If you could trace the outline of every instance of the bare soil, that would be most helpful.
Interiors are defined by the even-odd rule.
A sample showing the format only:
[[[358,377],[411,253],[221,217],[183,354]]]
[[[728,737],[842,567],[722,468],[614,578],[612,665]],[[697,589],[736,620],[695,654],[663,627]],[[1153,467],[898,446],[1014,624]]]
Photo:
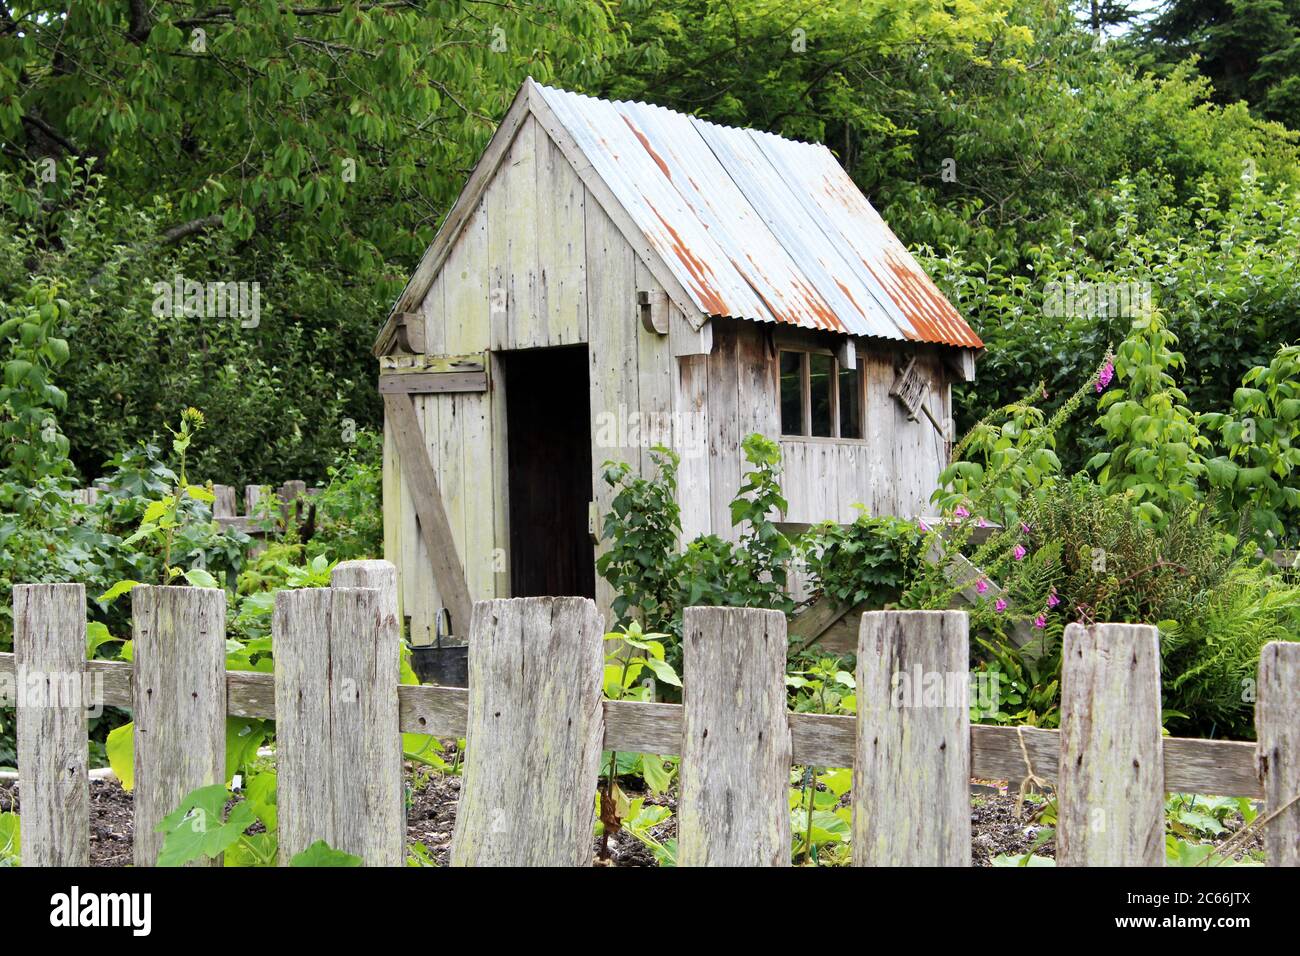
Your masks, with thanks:
[[[1042,826],[1034,818],[1034,806],[1026,804],[1017,814],[1016,797],[1005,786],[985,785],[972,795],[972,864],[989,867],[991,859],[999,854],[1016,855],[1029,853]],[[413,773],[408,776],[409,799],[407,821],[408,844],[422,843],[439,866],[447,864],[461,782],[461,777]],[[90,784],[91,816],[90,865],[107,867],[132,865],[132,797],[114,780],[92,780]],[[599,859],[600,840],[593,841],[593,864],[623,867],[656,866],[656,861],[647,847],[626,832],[621,832],[610,841],[608,861]],[[675,815],[652,833],[659,842],[676,837],[676,797],[671,793],[663,798],[646,795],[647,802],[668,805]],[[18,788],[13,783],[0,783],[0,811],[20,811]],[[1050,841],[1034,851],[1041,856],[1054,856],[1054,845]],[[1258,848],[1258,836],[1247,847]]]

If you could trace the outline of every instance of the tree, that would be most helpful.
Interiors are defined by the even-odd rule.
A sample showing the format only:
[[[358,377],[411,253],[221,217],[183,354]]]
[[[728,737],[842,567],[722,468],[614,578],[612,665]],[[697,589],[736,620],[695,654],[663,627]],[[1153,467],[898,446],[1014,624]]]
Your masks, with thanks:
[[[1262,116],[1282,122],[1294,129],[1300,129],[1300,0],[1169,0],[1141,35],[1142,63],[1165,68],[1195,55],[1199,70],[1212,80],[1217,103],[1246,102]]]
[[[605,53],[617,43],[602,0],[346,0],[338,3],[261,0],[230,5],[199,2],[62,3],[51,0],[0,0],[0,303],[21,297],[32,274],[59,279],[60,294],[72,303],[73,324],[57,331],[73,343],[72,359],[62,372],[70,407],[60,419],[79,470],[93,478],[107,457],[152,434],[186,404],[203,408],[210,423],[204,474],[231,483],[320,477],[343,445],[341,420],[375,426],[379,417],[370,344],[397,292],[410,274],[525,75],[579,87],[598,73]],[[181,279],[259,287],[261,320],[157,313],[153,288]]]

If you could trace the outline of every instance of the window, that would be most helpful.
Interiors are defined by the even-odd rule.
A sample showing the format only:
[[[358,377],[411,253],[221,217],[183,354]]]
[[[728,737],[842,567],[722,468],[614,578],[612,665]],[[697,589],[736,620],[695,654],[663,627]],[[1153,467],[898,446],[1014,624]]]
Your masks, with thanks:
[[[781,430],[782,434],[803,434],[803,413],[802,360],[803,353],[781,351],[780,356],[780,378]]]
[[[834,355],[824,352],[782,349],[779,353],[779,376],[781,431],[783,435],[854,439],[862,439],[862,381],[859,371],[842,367]]]

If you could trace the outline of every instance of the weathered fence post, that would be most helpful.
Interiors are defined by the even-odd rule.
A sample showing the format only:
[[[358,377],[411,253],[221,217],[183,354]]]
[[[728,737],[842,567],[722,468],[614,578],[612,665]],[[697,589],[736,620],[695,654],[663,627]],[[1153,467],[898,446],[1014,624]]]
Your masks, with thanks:
[[[790,866],[792,843],[788,790],[792,747],[788,721],[785,681],[787,638],[785,615],[778,611],[692,606],[684,611],[684,705],[679,808],[678,864],[684,866]]]
[[[603,655],[603,620],[594,603],[584,597],[487,600],[475,604],[471,618],[469,662],[468,748],[451,852],[452,866],[587,866],[591,865],[594,801],[604,730],[602,698]]]
[[[226,595],[223,589],[139,586],[132,590],[134,669],[134,860],[136,866],[154,866],[164,837],[155,830],[162,818],[176,809],[184,795],[200,787],[225,782],[225,723],[227,710],[225,675],[225,625]],[[192,865],[220,866],[220,858]]]
[[[344,632],[334,630],[330,655],[336,672],[374,675],[371,684],[359,688],[361,708],[347,707],[341,719],[336,712],[333,761],[336,768],[336,801],[339,786],[358,788],[346,781],[350,775],[365,779],[364,802],[357,801],[336,820],[336,837],[341,841],[337,848],[360,855],[368,865],[403,865],[405,861],[406,819],[402,737],[400,732],[397,687],[400,682],[400,628],[398,622],[397,571],[391,562],[380,560],[355,560],[338,563],[331,575],[332,589],[367,588],[376,590],[381,632],[368,642],[349,641],[340,645]]]
[[[1155,626],[1107,623],[1088,626],[1069,624],[1065,631],[1062,662],[1060,748],[1058,785],[1057,863],[1064,866],[1163,866],[1165,862],[1164,817],[1164,779],[1158,632]]]
[[[282,865],[317,840],[324,840],[334,848],[359,856],[367,866],[401,866],[404,860],[402,761],[398,716],[399,647],[396,618],[390,606],[395,600],[382,579],[396,580],[379,569],[355,569],[336,574],[334,580],[364,580],[382,587],[338,587],[281,592],[277,597],[273,628],[276,691],[279,852]]]
[[[1264,646],[1260,655],[1256,710],[1257,749],[1259,773],[1265,796],[1265,813],[1276,811],[1292,801],[1290,806],[1264,826],[1264,839],[1268,866],[1300,867],[1300,759],[1300,642],[1270,642]]]
[[[22,841],[21,852],[24,867],[89,865],[89,808],[87,707],[97,703],[85,695],[86,625],[85,589],[81,584],[16,585],[13,590],[14,639],[17,701],[17,752],[21,778]]]
[[[214,518],[221,517],[233,517],[237,516],[236,499],[236,489],[230,485],[213,484],[214,500],[212,506],[212,513]]]
[[[969,866],[971,861],[970,816],[970,756],[968,615],[962,611],[875,611],[862,614],[857,653],[857,722],[853,790],[853,861],[856,866]]]

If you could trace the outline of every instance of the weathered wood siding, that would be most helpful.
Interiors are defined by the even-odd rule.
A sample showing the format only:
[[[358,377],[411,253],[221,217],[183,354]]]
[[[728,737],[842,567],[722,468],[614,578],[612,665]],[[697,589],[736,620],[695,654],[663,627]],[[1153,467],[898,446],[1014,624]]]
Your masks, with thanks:
[[[588,345],[594,502],[602,515],[613,497],[599,476],[604,460],[624,460],[648,473],[652,444],[671,444],[681,457],[679,487],[684,539],[711,532],[734,540],[728,509],[746,467],[739,442],[753,432],[779,436],[776,360],[767,325],[713,319],[711,352],[699,355],[701,338],[677,308],[669,305],[669,336],[650,331],[641,322],[637,293],[664,291],[648,267],[542,127],[531,116],[522,123],[503,161],[418,309],[429,354],[454,355],[579,344]],[[894,378],[895,353],[860,342],[860,365],[866,378],[865,441],[782,439],[789,521],[852,520],[856,501],[877,513],[920,514],[944,462],[945,442],[926,419],[912,423],[888,393]],[[473,601],[509,596],[504,390],[498,361],[492,360],[487,391],[416,396],[416,407]],[[426,639],[441,604],[392,435],[386,434],[384,460],[385,556],[398,566],[401,607],[416,641]],[[936,354],[923,354],[920,363],[932,382],[927,402],[941,422],[949,414],[948,379]],[[598,578],[597,604],[606,609],[613,596]]]

